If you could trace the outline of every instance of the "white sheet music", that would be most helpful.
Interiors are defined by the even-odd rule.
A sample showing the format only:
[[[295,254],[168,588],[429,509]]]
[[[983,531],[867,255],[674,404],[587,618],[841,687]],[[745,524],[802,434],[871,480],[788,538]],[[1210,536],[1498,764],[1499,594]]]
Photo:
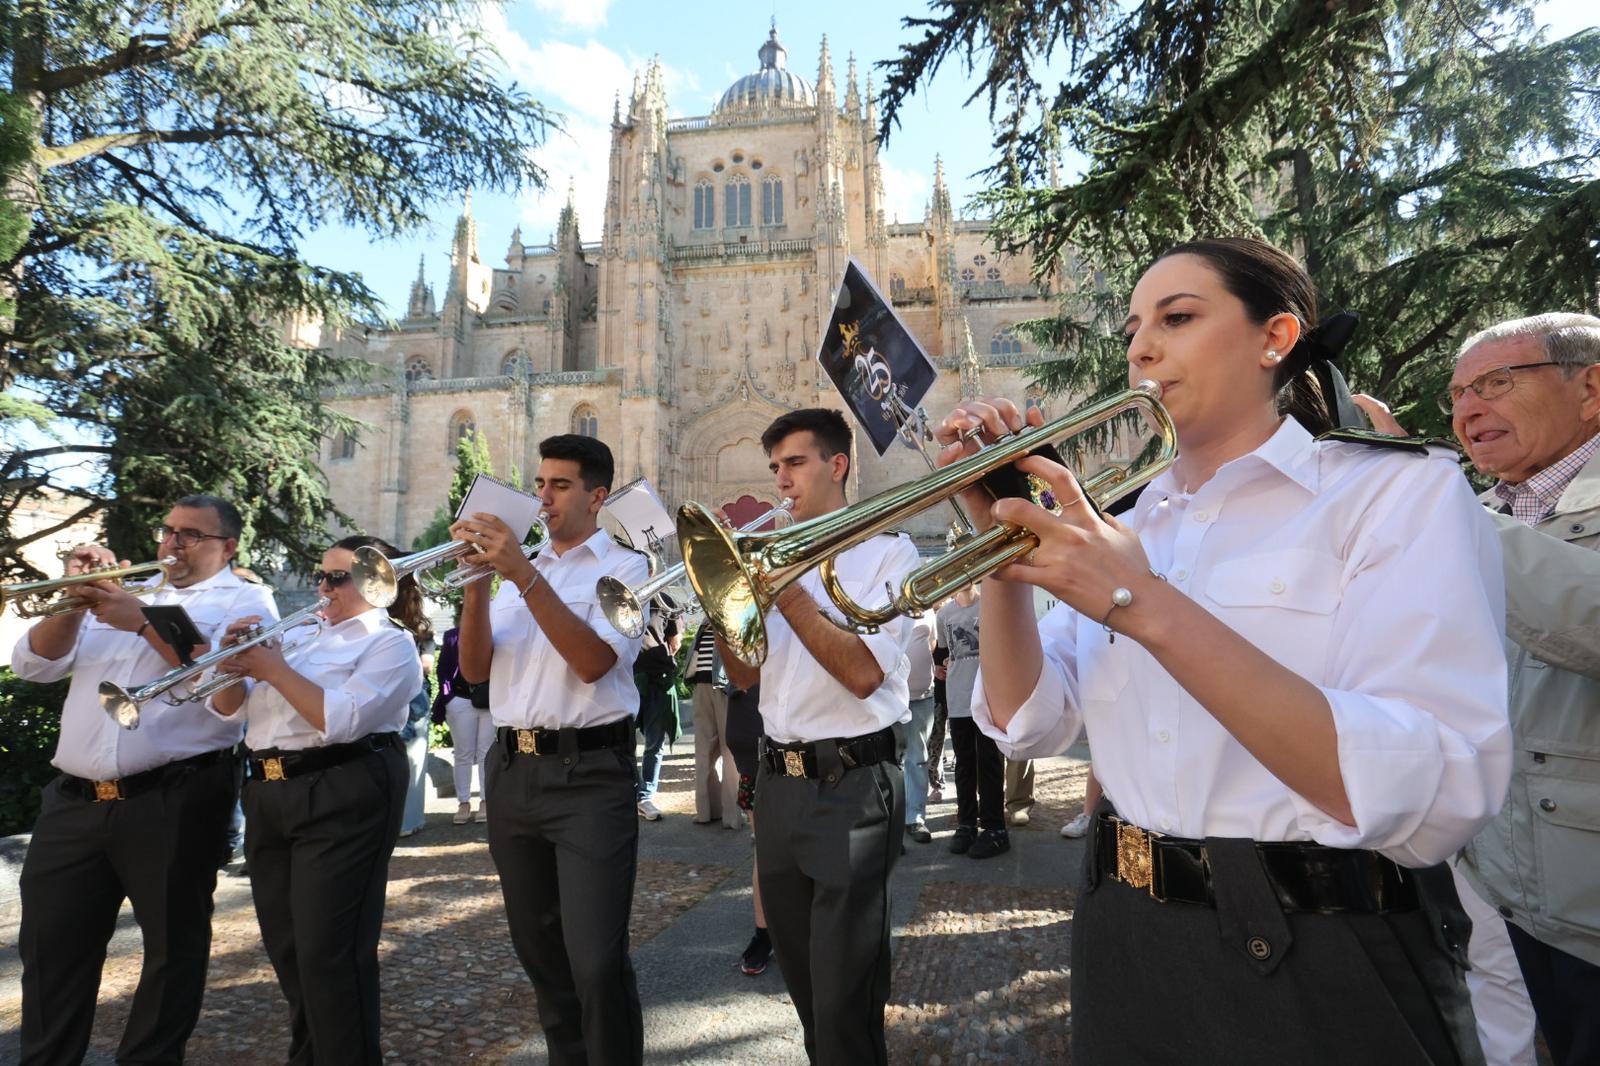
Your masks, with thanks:
[[[507,524],[520,542],[525,542],[534,521],[542,509],[542,500],[488,474],[478,473],[469,489],[456,515],[457,519],[476,513],[493,514]]]
[[[653,542],[664,541],[674,536],[676,532],[673,518],[647,479],[641,478],[622,487],[608,497],[602,512],[607,528],[623,535],[631,546],[638,548],[649,548]]]

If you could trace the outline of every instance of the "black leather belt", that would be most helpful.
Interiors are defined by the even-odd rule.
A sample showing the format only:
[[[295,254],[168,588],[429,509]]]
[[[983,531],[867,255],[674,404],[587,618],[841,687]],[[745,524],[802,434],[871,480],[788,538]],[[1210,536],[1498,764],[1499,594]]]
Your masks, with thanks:
[[[1304,842],[1257,842],[1255,847],[1265,874],[1285,912],[1342,913],[1393,913],[1415,910],[1419,905],[1416,879],[1392,861],[1371,851],[1336,848]],[[1102,875],[1147,892],[1158,901],[1214,906],[1215,902],[1204,842],[1154,834],[1104,811],[1095,819],[1093,844]]]
[[[569,732],[573,735],[577,751],[596,750],[626,746],[632,749],[635,720],[630,716],[609,723],[585,728],[568,727],[561,729],[500,727],[496,732],[506,754],[552,755],[557,753],[562,733]]]
[[[100,802],[129,799],[160,787],[172,778],[189,770],[205,767],[233,754],[235,749],[231,747],[178,760],[152,769],[118,779],[99,781],[82,778],[62,773],[63,790],[92,802]]]
[[[763,736],[760,743],[760,757],[772,772],[780,776],[818,778],[822,776],[816,754],[818,744],[837,744],[840,760],[846,770],[892,760],[896,758],[896,743],[892,730],[887,728],[878,732],[858,737],[805,743],[785,744]]]
[[[354,742],[288,751],[269,749],[251,752],[249,760],[252,780],[271,781],[282,781],[342,764],[393,747],[398,747],[400,743],[397,732],[371,734]]]

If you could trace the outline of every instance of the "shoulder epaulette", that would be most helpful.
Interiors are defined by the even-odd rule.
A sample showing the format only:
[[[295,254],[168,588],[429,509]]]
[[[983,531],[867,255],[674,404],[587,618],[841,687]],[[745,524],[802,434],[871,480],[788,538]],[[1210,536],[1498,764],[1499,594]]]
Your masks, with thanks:
[[[1342,428],[1318,434],[1316,441],[1332,441],[1398,450],[1418,454],[1426,454],[1430,447],[1442,447],[1456,453],[1462,451],[1457,441],[1447,437],[1402,437],[1379,433],[1374,431],[1349,428]]]

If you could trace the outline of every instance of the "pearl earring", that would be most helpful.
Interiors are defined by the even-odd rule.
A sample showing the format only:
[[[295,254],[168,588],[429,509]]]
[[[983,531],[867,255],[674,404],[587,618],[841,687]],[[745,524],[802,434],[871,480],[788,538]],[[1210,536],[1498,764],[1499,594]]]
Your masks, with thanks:
[[[1276,363],[1280,361],[1281,357],[1276,351],[1268,351],[1268,358],[1270,362]]]

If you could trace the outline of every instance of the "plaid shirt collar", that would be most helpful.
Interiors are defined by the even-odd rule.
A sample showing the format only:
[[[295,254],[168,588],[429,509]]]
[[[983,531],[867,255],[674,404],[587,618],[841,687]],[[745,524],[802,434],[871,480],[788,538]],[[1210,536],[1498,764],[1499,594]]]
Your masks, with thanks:
[[[1495,494],[1510,507],[1510,514],[1516,519],[1529,525],[1534,525],[1546,519],[1554,510],[1563,494],[1578,474],[1600,450],[1600,434],[1596,434],[1570,454],[1521,482],[1513,484],[1502,481],[1495,486]]]

